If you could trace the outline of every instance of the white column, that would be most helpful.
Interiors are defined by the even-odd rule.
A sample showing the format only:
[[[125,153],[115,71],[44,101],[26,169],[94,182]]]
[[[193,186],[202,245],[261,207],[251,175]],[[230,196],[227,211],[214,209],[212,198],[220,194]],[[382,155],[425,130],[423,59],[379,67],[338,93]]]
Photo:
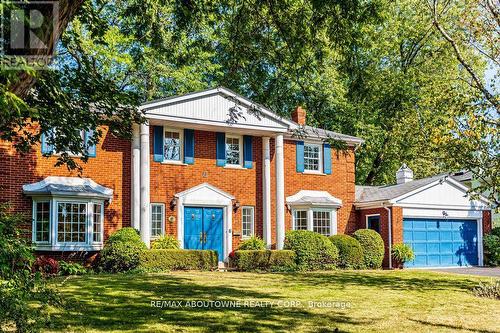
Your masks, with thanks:
[[[285,234],[285,212],[284,181],[284,163],[283,140],[283,134],[278,134],[276,137],[275,147],[276,151],[275,153],[276,165],[276,223],[277,245],[277,249],[283,249]]]
[[[141,186],[140,181],[140,169],[141,165],[140,156],[141,151],[140,148],[140,126],[134,123],[132,128],[133,132],[132,135],[131,170],[132,168],[131,177],[131,196],[132,194],[131,203],[131,225],[135,230],[140,230],[140,207],[141,203],[140,199],[141,197],[140,190]]]
[[[263,237],[265,242],[268,249],[270,248],[272,243],[271,222],[271,173],[270,150],[270,137],[262,137],[262,158],[263,162],[262,166],[263,170],[262,169],[263,203]]]
[[[150,176],[149,161],[150,157],[149,134],[149,123],[144,123],[140,125],[140,158],[141,156],[140,175],[140,230],[141,239],[149,249],[150,246]]]

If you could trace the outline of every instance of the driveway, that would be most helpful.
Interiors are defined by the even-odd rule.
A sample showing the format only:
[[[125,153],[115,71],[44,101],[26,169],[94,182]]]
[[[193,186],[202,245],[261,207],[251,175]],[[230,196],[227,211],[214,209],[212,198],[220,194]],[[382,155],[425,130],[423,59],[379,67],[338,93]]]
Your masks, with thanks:
[[[480,276],[495,277],[500,278],[500,267],[460,267],[458,268],[443,268],[429,269],[430,271],[441,272],[460,274],[473,275]]]

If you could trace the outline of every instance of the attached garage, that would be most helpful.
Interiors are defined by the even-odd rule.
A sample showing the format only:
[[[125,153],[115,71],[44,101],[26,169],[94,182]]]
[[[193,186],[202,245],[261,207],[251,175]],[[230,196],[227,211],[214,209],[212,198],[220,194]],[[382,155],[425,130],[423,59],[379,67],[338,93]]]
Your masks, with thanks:
[[[379,221],[379,231],[386,245],[386,256],[384,262],[385,266],[392,267],[392,259],[389,254],[393,245],[399,243],[405,243],[413,249],[416,258],[411,262],[405,263],[405,267],[415,268],[428,267],[454,267],[483,265],[483,235],[491,230],[490,202],[483,197],[472,199],[468,194],[469,188],[448,174],[443,174],[423,179],[413,180],[413,172],[403,164],[397,175],[398,184],[382,186],[356,186],[356,208],[359,212],[358,228],[369,228],[371,219]]]
[[[471,266],[478,265],[479,261],[478,244],[478,225],[476,220],[434,219],[425,219],[405,218],[403,221],[403,242],[411,247],[415,254],[415,260],[407,264],[407,267],[438,267]]]

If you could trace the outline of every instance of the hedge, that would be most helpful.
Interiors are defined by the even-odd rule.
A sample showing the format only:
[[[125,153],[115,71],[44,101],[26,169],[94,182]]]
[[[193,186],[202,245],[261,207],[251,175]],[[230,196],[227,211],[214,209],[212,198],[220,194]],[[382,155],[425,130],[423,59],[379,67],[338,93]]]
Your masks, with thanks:
[[[381,268],[384,257],[385,250],[384,243],[383,239],[379,233],[373,230],[369,229],[358,229],[353,235],[359,242],[363,250],[364,260],[364,265],[368,268],[375,268],[373,269]]]
[[[238,249],[239,250],[265,250],[266,246],[265,242],[261,239],[257,237],[252,237],[248,239],[239,244]]]
[[[299,270],[311,270],[334,269],[338,263],[338,250],[327,237],[316,232],[303,230],[299,230],[295,231],[288,231],[285,236],[284,248],[296,252],[295,261]]]
[[[100,257],[98,262],[100,270],[113,273],[129,271],[136,268],[139,263],[139,257],[141,252],[147,249],[146,245],[142,241],[138,233],[135,229],[128,227],[119,230],[112,234],[105,243],[103,249],[100,253]]]
[[[158,249],[151,249],[141,253],[138,268],[147,271],[153,271],[157,272],[175,270],[213,270],[218,268],[218,256],[216,251],[208,250],[192,250]]]
[[[290,250],[238,250],[234,252],[231,264],[241,271],[254,271],[258,270],[267,271],[292,271],[296,269],[295,258],[295,252]]]
[[[338,248],[339,254],[339,264],[341,268],[359,269],[364,267],[364,258],[363,249],[360,244],[358,240],[351,236],[342,234],[343,235],[335,235],[330,237],[331,242]]]

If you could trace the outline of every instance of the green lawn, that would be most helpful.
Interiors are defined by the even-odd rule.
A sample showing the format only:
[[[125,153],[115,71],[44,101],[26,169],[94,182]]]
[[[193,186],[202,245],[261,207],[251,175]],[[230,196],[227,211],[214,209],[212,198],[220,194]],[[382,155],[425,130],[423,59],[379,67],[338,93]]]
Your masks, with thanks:
[[[481,279],[469,276],[406,270],[408,271],[343,271],[291,274],[268,274],[225,272],[176,272],[164,274],[136,275],[93,275],[56,280],[56,285],[69,303],[66,310],[54,314],[54,331],[87,331],[92,332],[127,331],[158,332],[239,332],[243,331],[322,332],[342,331],[425,332],[467,330],[477,332],[500,332],[500,301],[475,297],[469,290]],[[241,307],[221,309],[185,307],[185,302],[198,300],[211,301],[240,301]],[[181,308],[151,308],[151,300],[184,301]],[[318,302],[324,301],[347,302],[344,307],[333,303],[328,307],[309,307],[309,301]],[[273,306],[263,307],[245,307],[244,301],[267,301]]]

